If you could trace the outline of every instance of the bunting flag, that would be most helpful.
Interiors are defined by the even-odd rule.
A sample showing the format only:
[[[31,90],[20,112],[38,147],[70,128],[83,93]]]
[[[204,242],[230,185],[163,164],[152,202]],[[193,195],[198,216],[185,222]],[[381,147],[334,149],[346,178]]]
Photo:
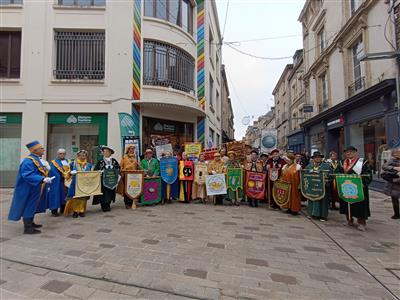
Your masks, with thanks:
[[[361,176],[357,175],[350,175],[343,174],[339,175],[336,175],[336,179],[339,196],[342,200],[350,204],[364,201],[364,196],[363,185]]]

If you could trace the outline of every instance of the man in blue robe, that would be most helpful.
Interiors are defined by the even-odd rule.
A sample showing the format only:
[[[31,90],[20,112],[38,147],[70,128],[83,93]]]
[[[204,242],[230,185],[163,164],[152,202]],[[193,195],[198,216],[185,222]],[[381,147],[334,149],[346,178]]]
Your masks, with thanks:
[[[53,216],[57,217],[64,213],[64,211],[66,200],[66,183],[70,182],[71,180],[69,161],[65,158],[66,154],[66,149],[59,149],[57,152],[57,158],[51,162],[50,177],[56,177],[52,182],[52,184],[49,195],[48,206]],[[60,209],[60,212],[57,210]]]
[[[30,155],[25,158],[20,165],[13,197],[9,213],[8,219],[12,221],[18,221],[23,217],[24,227],[24,234],[36,234],[42,232],[36,228],[42,227],[42,226],[33,222],[35,214],[40,212],[44,212],[47,206],[46,202],[47,198],[47,194],[52,180],[52,178],[48,177],[49,169],[46,168],[41,159],[44,152],[43,146],[37,141],[33,141],[25,146],[31,151]]]

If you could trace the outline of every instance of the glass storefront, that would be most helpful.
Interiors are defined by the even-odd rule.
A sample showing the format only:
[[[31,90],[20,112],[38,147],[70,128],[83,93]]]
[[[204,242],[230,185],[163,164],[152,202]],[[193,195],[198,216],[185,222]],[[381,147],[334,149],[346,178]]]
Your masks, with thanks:
[[[321,153],[325,153],[325,132],[322,132],[318,133],[311,135],[311,154],[315,152],[316,151],[320,151]]]
[[[194,141],[194,127],[193,123],[188,123],[166,120],[144,117],[143,118],[143,135],[142,139],[143,147],[143,151],[149,147],[153,147],[158,145],[167,144],[171,143],[172,147],[175,151],[180,151],[184,143]]]
[[[350,125],[350,141],[352,145],[358,149],[360,157],[362,157],[367,160],[372,170],[375,179],[380,177],[381,169],[385,156],[382,156],[382,153],[388,149],[386,137],[385,128],[384,118],[379,118]]]
[[[22,114],[6,114],[2,113],[0,116],[0,184],[0,188],[13,187],[15,184],[16,178],[19,167],[20,162],[21,136],[21,128]]]
[[[67,150],[67,156],[69,159],[74,158],[78,150],[83,149],[89,152],[88,160],[94,164],[98,161],[100,154],[99,146],[102,145],[107,144],[107,114],[86,114],[82,115],[74,114],[49,114],[48,136],[47,151],[47,159],[49,160],[54,159],[57,155],[57,151],[59,148],[63,148]]]

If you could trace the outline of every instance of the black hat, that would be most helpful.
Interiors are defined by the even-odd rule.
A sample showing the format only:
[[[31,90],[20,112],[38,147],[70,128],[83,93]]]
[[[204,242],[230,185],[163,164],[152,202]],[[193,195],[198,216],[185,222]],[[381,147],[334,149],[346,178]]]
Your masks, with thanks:
[[[323,156],[320,151],[315,151],[311,157],[312,158],[319,156],[319,157],[324,158],[324,154]]]
[[[356,148],[353,146],[349,146],[345,148],[344,151],[344,152],[353,151],[358,152],[357,148]]]
[[[258,155],[258,151],[253,149],[250,153],[254,153]]]
[[[110,150],[111,154],[114,154],[115,152],[113,148],[112,150],[112,148],[105,145],[102,145],[100,148],[102,152],[105,148],[106,149]]]
[[[263,153],[259,156],[262,157],[268,157],[268,154],[264,153]]]

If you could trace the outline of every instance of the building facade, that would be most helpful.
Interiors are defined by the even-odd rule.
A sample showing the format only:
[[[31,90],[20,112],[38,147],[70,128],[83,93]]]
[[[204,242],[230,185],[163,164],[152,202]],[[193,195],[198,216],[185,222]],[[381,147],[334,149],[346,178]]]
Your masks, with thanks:
[[[273,106],[270,111],[269,111],[265,114],[259,117],[258,118],[257,120],[253,122],[253,125],[249,126],[246,131],[245,138],[244,138],[247,145],[249,145],[253,148],[256,149],[260,149],[261,147],[261,140],[262,130],[265,129],[275,129],[275,109]]]
[[[369,161],[374,174],[374,186],[381,186],[380,173],[382,164],[385,157],[384,152],[398,140],[400,134],[397,119],[398,107],[396,107],[397,98],[396,89],[396,64],[394,59],[374,60],[365,60],[366,55],[373,53],[388,52],[394,51],[394,24],[390,21],[388,13],[389,3],[385,1],[370,0],[314,1],[307,0],[298,20],[303,24],[304,58],[304,81],[306,102],[313,106],[311,118],[300,125],[304,128],[306,149],[312,153],[318,150],[326,155],[331,151],[337,151],[341,157],[345,145],[352,145],[358,148],[360,155]]]
[[[278,148],[284,150],[288,149],[287,136],[290,130],[289,120],[290,112],[290,94],[289,77],[293,70],[293,64],[287,64],[280,77],[277,84],[274,89],[272,93],[274,97],[275,107],[275,123],[277,131]]]
[[[70,158],[81,148],[89,150],[89,159],[94,162],[99,158],[99,145],[107,144],[115,148],[117,158],[123,151],[122,137],[123,125],[130,125],[129,138],[136,139],[141,150],[162,141],[171,143],[174,149],[178,149],[186,142],[198,141],[210,147],[220,143],[222,135],[221,128],[221,39],[215,2],[186,0],[170,1],[135,1],[77,0],[37,1],[7,0],[1,2],[0,9],[2,28],[0,32],[1,46],[0,82],[1,86],[0,138],[1,150],[0,168],[1,186],[9,186],[13,184],[20,160],[28,153],[23,145],[36,138],[45,144],[47,159],[53,159],[58,148],[65,147]],[[127,120],[121,119],[121,112],[133,117]]]
[[[221,119],[222,131],[222,142],[224,143],[232,141],[235,139],[234,120],[234,115],[230,96],[228,82],[226,73],[225,69],[225,65],[222,65],[221,71],[222,87],[222,93],[221,102],[222,100],[221,106],[222,106],[221,110],[221,114],[222,120]]]

